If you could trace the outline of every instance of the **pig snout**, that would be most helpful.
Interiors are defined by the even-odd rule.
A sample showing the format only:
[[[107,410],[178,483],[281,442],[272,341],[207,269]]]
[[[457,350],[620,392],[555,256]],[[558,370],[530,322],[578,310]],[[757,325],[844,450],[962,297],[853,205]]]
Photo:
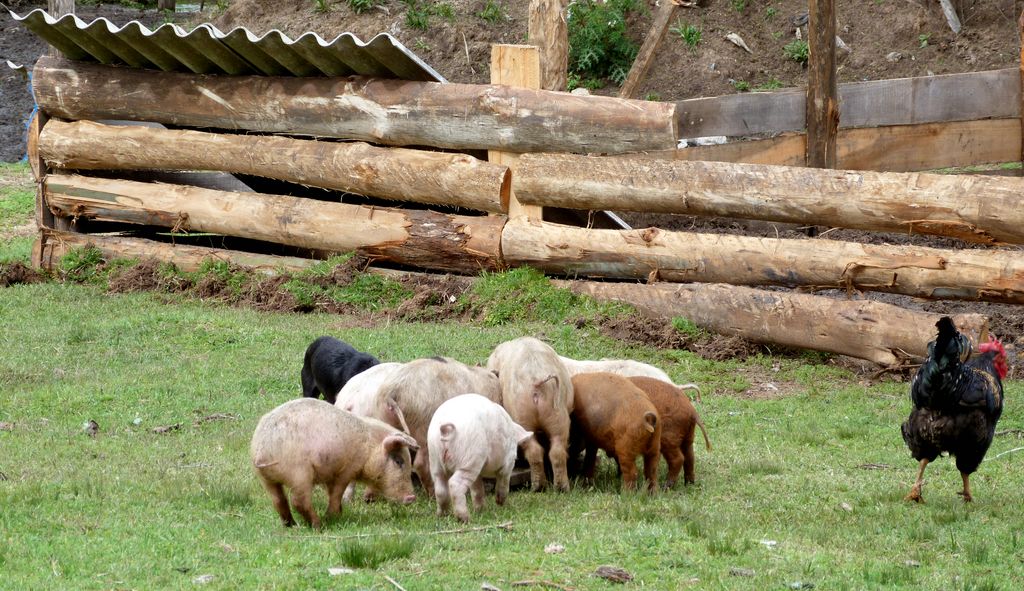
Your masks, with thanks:
[[[415,494],[407,494],[401,501],[402,504],[407,505],[412,503],[415,502],[416,498]]]

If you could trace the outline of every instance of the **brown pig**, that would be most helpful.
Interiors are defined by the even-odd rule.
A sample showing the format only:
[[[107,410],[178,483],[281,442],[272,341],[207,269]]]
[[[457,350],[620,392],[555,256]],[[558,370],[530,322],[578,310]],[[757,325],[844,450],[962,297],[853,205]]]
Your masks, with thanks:
[[[657,409],[661,420],[661,451],[668,465],[666,488],[675,486],[681,467],[684,472],[685,483],[690,484],[695,482],[695,458],[693,445],[695,436],[695,427],[701,427],[707,450],[711,451],[711,445],[704,425],[688,396],[677,387],[670,383],[646,377],[632,377],[628,379],[645,393]]]
[[[498,378],[493,372],[482,367],[468,366],[454,359],[442,357],[435,357],[417,360],[404,364],[382,382],[369,415],[405,431],[415,439],[420,448],[416,455],[413,466],[427,495],[433,496],[433,482],[430,472],[429,453],[427,443],[427,432],[433,414],[443,402],[460,394],[477,393],[500,405],[501,393]]]
[[[637,477],[636,456],[642,456],[644,460],[644,475],[649,493],[657,489],[657,476],[662,428],[655,405],[628,378],[607,372],[579,373],[572,378],[575,398],[575,408],[572,414],[572,419],[582,433],[586,443],[586,452],[583,469],[585,479],[593,479],[597,458],[597,450],[601,449],[617,460],[621,470],[623,486],[631,490],[636,489]]]
[[[315,529],[322,524],[311,503],[313,487],[318,484],[324,485],[328,493],[327,516],[340,514],[342,493],[352,480],[365,482],[392,500],[406,504],[414,501],[411,478],[411,451],[419,447],[411,437],[379,421],[356,416],[324,401],[311,398],[301,398],[284,403],[261,418],[254,432],[250,448],[251,459],[258,478],[268,493],[285,526],[295,525],[284,486],[290,490],[292,507]]]
[[[522,337],[498,345],[488,359],[487,368],[497,372],[501,387],[503,405],[513,420],[527,430],[545,435],[549,443],[548,455],[552,466],[555,487],[562,491],[569,491],[567,468],[570,415],[574,405],[573,389],[569,374],[556,353],[550,346],[533,337]],[[547,486],[547,480],[544,468],[544,448],[535,436],[521,444],[531,469],[531,487],[535,492]]]

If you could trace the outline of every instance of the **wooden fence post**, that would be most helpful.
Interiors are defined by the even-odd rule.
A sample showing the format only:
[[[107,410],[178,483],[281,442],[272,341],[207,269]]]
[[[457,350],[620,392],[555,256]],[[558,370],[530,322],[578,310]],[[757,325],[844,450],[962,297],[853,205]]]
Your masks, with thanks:
[[[836,140],[838,132],[839,116],[838,91],[836,71],[836,20],[834,0],[809,0],[809,57],[806,108],[807,132],[806,163],[808,167],[825,168],[836,168]]]
[[[538,89],[541,84],[540,50],[535,46],[497,44],[492,46],[491,69],[491,84],[500,84],[534,89]],[[512,190],[510,194],[508,210],[509,218],[524,216],[536,220],[542,220],[542,207],[521,205]],[[488,161],[506,166],[512,171],[513,177],[518,154],[493,150],[488,150]]]
[[[618,96],[622,98],[633,98],[649,67],[657,48],[663,40],[668,29],[671,18],[677,5],[671,0],[663,0],[655,16],[654,21],[619,91]]]
[[[565,91],[567,87],[568,45],[568,35],[563,0],[531,0],[528,9],[528,39],[530,44],[540,48],[540,88],[546,90]]]

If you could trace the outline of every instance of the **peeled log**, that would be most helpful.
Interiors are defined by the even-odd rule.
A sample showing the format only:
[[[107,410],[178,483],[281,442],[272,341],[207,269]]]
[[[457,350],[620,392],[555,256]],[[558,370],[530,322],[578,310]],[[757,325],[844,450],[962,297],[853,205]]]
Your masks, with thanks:
[[[158,226],[228,235],[299,247],[338,252],[358,251],[373,259],[444,271],[471,273],[498,268],[501,228],[505,221],[501,216],[456,216],[427,211],[378,208],[259,193],[238,193],[159,183],[146,183],[68,175],[49,175],[44,183],[46,200],[52,212],[57,216]]]
[[[507,167],[484,162],[465,154],[454,154],[397,148],[378,148],[362,142],[343,143],[302,140],[281,137],[184,131],[136,126],[112,126],[87,121],[69,122],[50,120],[43,129],[39,139],[39,152],[49,165],[60,168],[95,170],[189,170],[220,171],[261,176],[306,185],[401,201],[459,206],[488,212],[501,212],[508,200],[510,175]]]
[[[593,157],[562,154],[531,154],[520,157],[513,181],[513,190],[521,203],[581,209],[620,210],[729,217],[885,231],[943,235],[974,242],[1024,244],[1024,178],[828,170],[722,162],[653,160],[624,157]]]
[[[754,341],[825,351],[868,360],[883,365],[894,365],[912,357],[923,359],[927,354],[927,343],[935,338],[935,323],[942,315],[915,311],[879,302],[842,300],[807,294],[775,292],[720,284],[698,284],[676,285],[658,283],[650,285],[580,281],[555,281],[556,285],[603,300],[622,301],[650,314],[668,317],[683,316],[702,328],[721,334],[738,336]],[[976,343],[983,334],[987,334],[988,318],[979,314],[961,314],[952,316],[956,326]]]
[[[584,229],[518,218],[506,223],[500,244],[505,263],[511,266],[529,265],[555,275],[647,279],[652,275],[664,281],[770,285],[890,292],[934,299],[983,300],[1019,304],[1024,302],[1024,257],[1014,250],[948,250],[918,247],[879,246],[819,239],[775,239],[665,231],[654,228],[627,231]]]
[[[494,85],[448,84],[353,77],[304,78],[253,76],[209,76],[108,66],[44,57],[37,62],[33,72],[33,91],[40,108],[52,116],[73,119],[107,119],[152,121],[179,126],[246,130],[355,139],[389,145],[414,145],[456,149],[494,149],[512,152],[552,151],[618,153],[676,148],[675,104],[571,94]]]
[[[273,275],[282,271],[296,273],[317,264],[316,260],[288,256],[268,255],[225,249],[166,243],[139,238],[46,230],[34,245],[33,262],[43,268],[52,269],[59,264],[60,259],[72,249],[90,246],[97,247],[106,259],[116,258],[145,260],[150,259],[173,263],[180,270],[187,272],[199,270],[204,262],[209,260],[226,261],[264,274]]]

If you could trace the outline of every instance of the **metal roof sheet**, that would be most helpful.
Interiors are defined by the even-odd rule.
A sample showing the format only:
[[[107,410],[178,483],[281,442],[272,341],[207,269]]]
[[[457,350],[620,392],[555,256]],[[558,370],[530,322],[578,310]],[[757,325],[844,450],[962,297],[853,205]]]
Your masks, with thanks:
[[[259,36],[240,26],[226,33],[209,24],[202,24],[187,32],[178,25],[168,23],[151,30],[136,20],[121,27],[102,17],[87,23],[72,13],[55,19],[39,8],[23,16],[10,12],[11,16],[70,59],[172,71],[189,71],[202,74],[246,74],[301,77],[363,75],[386,78],[446,82],[443,77],[391,35],[382,32],[365,43],[352,33],[344,33],[328,42],[312,31],[294,40],[276,29]]]

